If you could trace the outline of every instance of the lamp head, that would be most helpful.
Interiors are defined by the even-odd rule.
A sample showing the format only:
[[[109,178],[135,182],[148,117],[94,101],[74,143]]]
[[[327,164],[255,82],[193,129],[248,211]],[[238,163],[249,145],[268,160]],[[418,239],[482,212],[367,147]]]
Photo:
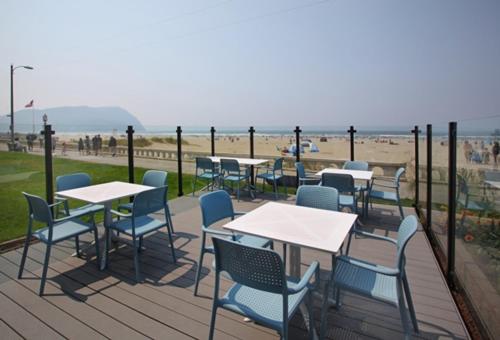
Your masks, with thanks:
[[[33,70],[34,68],[31,66],[26,65],[22,67],[26,68],[25,69]]]

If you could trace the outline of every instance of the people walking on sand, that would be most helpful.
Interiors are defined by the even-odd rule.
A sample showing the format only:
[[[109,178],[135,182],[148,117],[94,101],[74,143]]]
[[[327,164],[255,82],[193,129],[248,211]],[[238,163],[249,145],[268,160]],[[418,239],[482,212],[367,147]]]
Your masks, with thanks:
[[[90,155],[90,151],[91,145],[90,139],[88,135],[86,135],[85,138],[85,144],[86,154],[89,155]]]
[[[493,146],[492,148],[492,152],[494,160],[494,164],[497,165],[497,157],[500,152],[500,146],[498,142],[496,141]]]
[[[109,140],[108,147],[109,145],[109,151],[112,155],[112,157],[115,157],[116,153],[117,140],[116,139],[114,136],[111,136]]]
[[[99,153],[102,154],[102,138],[100,134],[98,134],[97,137],[97,148]]]
[[[67,143],[64,141],[63,140],[62,146],[61,155],[66,156],[67,154]]]
[[[79,138],[78,145],[79,156],[80,155],[84,155],[84,142],[82,138]]]
[[[472,144],[469,143],[468,140],[465,140],[463,148],[465,158],[467,163],[470,163],[472,158],[473,150]]]
[[[94,135],[93,139],[92,137],[92,149],[96,157],[98,154],[97,139],[97,135]]]

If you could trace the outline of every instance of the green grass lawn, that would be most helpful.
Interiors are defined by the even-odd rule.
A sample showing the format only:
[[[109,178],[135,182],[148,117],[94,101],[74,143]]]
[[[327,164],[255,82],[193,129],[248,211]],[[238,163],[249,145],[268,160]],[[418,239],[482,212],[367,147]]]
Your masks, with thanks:
[[[22,190],[45,198],[45,181],[44,158],[40,156],[20,153],[0,152],[0,205],[1,209],[0,226],[0,242],[16,238],[25,235],[28,218],[28,208],[26,200],[22,194]],[[65,159],[56,158],[53,160],[54,180],[58,175],[80,172],[86,172],[91,176],[93,184],[103,183],[113,181],[128,181],[128,168],[124,166],[111,165],[91,163]],[[177,196],[178,182],[177,173],[168,172],[168,198],[171,199]],[[183,179],[183,187],[185,195],[192,191],[192,176],[184,174]],[[140,182],[146,169],[136,167],[135,172],[136,182]],[[97,216],[97,221],[102,221],[102,216]]]

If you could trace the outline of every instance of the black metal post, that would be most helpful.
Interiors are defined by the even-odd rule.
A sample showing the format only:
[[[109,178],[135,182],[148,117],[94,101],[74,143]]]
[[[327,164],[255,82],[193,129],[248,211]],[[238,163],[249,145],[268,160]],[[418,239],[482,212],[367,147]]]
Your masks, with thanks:
[[[254,134],[255,130],[253,126],[252,125],[248,131],[250,134],[250,158],[254,159]],[[250,168],[251,172],[251,184],[252,186],[255,185],[254,178],[254,168],[253,164]]]
[[[430,232],[432,223],[432,125],[427,123],[427,181],[426,198],[427,196],[426,209],[426,227]]]
[[[300,162],[300,134],[302,131],[300,128],[300,126],[296,126],[295,130],[294,130],[296,137],[296,162]],[[299,185],[299,177],[297,172],[296,177],[296,187],[300,186]]]
[[[46,189],[46,199],[48,204],[53,204],[54,200],[53,187],[53,174],[52,151],[52,136],[55,132],[51,128],[51,124],[44,126],[44,130],[40,133],[44,135],[45,149],[45,167]]]
[[[347,131],[350,135],[350,160],[353,161],[355,160],[354,147],[354,134],[358,131],[354,129],[354,126],[350,126],[350,129]]]
[[[415,125],[414,129],[410,131],[414,134],[415,154],[415,191],[414,206],[417,214],[420,218],[419,203],[419,170],[419,133],[421,132],[418,127],[418,125]]]
[[[126,131],[128,139],[128,167],[129,179],[129,183],[133,183],[135,182],[134,169],[134,156],[133,137],[134,131],[132,125],[129,125]]]
[[[452,288],[454,287],[455,267],[455,238],[456,216],[456,177],[457,173],[456,160],[457,134],[457,122],[449,122],[449,156],[448,191],[448,235],[447,272],[447,277],[448,285]]]
[[[210,130],[211,136],[211,156],[215,156],[215,133],[216,131],[214,127],[212,126]]]
[[[177,137],[177,152],[178,172],[178,196],[182,196],[184,195],[183,190],[182,167],[182,146],[181,148],[182,142],[182,137],[181,135],[182,131],[181,126],[177,126],[177,131],[176,129]]]
[[[11,142],[13,146],[14,144],[14,94],[13,79],[14,71],[14,67],[11,63],[10,70],[10,77],[11,97],[11,107],[10,122],[11,138]]]

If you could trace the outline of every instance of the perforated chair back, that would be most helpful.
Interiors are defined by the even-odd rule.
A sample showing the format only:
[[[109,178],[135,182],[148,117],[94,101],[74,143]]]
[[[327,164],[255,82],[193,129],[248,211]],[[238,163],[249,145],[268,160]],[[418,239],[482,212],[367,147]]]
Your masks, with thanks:
[[[369,167],[369,166],[368,162],[364,161],[346,161],[343,166],[343,169],[352,170],[356,170],[367,171]]]
[[[228,218],[234,219],[234,211],[232,203],[231,198],[227,192],[222,190],[212,192],[201,195],[199,201],[202,214],[202,220],[203,226],[208,227],[213,224],[223,219]]]
[[[85,173],[75,173],[73,174],[57,176],[56,179],[56,191],[61,191],[74,189],[84,187],[91,185],[91,179],[89,175]]]
[[[164,171],[154,170],[149,170],[145,172],[142,180],[142,184],[144,185],[158,188],[167,185],[167,179],[168,173]]]
[[[28,201],[29,211],[29,215],[32,220],[45,223],[50,226],[52,225],[53,221],[52,215],[49,207],[46,201],[40,197],[23,192],[23,194]]]
[[[399,188],[400,184],[400,181],[401,177],[405,171],[405,168],[402,167],[398,169],[395,175],[395,183],[394,183],[397,188]]]
[[[284,268],[281,258],[276,252],[262,248],[258,248],[247,246],[237,242],[213,237],[212,240],[214,246],[217,272],[223,271],[228,273],[233,281],[252,288],[273,293],[283,294],[287,289]]]
[[[224,171],[226,171],[230,173],[239,173],[240,171],[240,166],[238,161],[234,159],[220,159],[221,170]]]
[[[346,174],[322,173],[321,185],[323,186],[332,187],[337,189],[339,193],[354,193],[355,191],[354,179],[352,175]]]
[[[160,187],[142,192],[136,195],[134,199],[132,211],[132,216],[135,218],[147,215],[158,211],[165,208],[166,202],[166,196],[167,186]]]
[[[273,171],[279,171],[283,169],[283,164],[284,158],[280,157],[281,158],[276,158],[273,165]]]
[[[335,211],[339,211],[339,197],[338,190],[334,188],[330,187],[322,186],[300,186],[297,191],[296,200],[296,205],[301,206],[321,209]]]
[[[299,178],[305,178],[306,176],[305,170],[304,166],[302,162],[295,162],[295,167]]]
[[[196,157],[196,167],[197,169],[201,169],[203,171],[213,171],[214,169],[214,165],[213,161],[209,158],[205,157]]]
[[[402,272],[404,268],[405,263],[404,259],[404,255],[405,249],[409,241],[413,236],[416,233],[418,224],[417,219],[414,215],[410,215],[405,218],[401,223],[398,230],[397,245],[397,266],[400,270]]]

